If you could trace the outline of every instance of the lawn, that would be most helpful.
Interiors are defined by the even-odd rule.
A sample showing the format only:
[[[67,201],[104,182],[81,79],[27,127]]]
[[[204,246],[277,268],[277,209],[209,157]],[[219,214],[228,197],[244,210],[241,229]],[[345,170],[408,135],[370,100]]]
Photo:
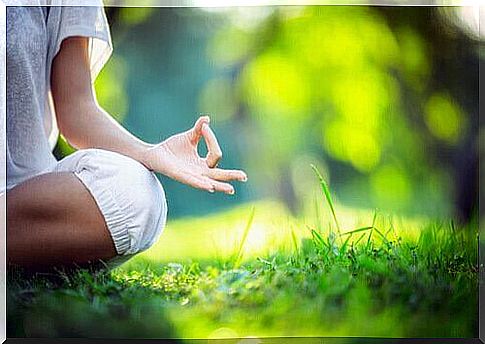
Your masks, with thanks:
[[[61,273],[31,278],[10,273],[8,299],[8,336],[59,337],[225,338],[230,337],[308,336],[475,337],[478,331],[478,305],[477,226],[471,225],[461,228],[449,220],[403,218],[371,210],[349,209],[333,202],[323,181],[323,194],[312,217],[294,217],[277,201],[261,201],[238,207],[226,212],[197,218],[171,221],[157,245],[114,270],[93,273],[82,269],[71,276]]]

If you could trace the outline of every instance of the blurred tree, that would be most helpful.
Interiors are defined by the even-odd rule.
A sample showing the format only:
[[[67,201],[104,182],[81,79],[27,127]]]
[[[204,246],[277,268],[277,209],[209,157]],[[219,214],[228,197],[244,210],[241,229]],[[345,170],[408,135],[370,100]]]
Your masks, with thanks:
[[[413,99],[425,96],[427,100],[419,107],[424,116],[425,122],[430,132],[436,139],[431,144],[430,160],[433,167],[452,170],[454,200],[457,218],[467,220],[477,215],[478,194],[479,100],[479,48],[483,43],[476,37],[472,37],[464,30],[443,19],[453,17],[459,11],[460,7],[432,8],[414,12],[409,9],[383,7],[378,9],[384,14],[390,27],[394,29],[404,22],[414,25],[414,29],[425,39],[433,66],[428,80],[420,95],[414,92]],[[422,121],[417,122],[422,126]],[[413,91],[408,89],[409,94]]]
[[[262,176],[275,175],[281,180],[279,189],[289,205],[297,205],[287,172],[295,156],[312,148],[314,142],[320,142],[333,171],[345,171],[335,175],[338,183],[352,185],[348,179],[369,176],[368,181],[374,204],[403,209],[417,208],[433,214],[433,208],[440,208],[447,193],[453,193],[457,217],[469,220],[477,200],[476,187],[478,96],[478,60],[475,41],[456,29],[451,35],[436,8],[350,7],[307,6],[275,9],[273,14],[258,27],[234,30],[235,20],[214,37],[215,59],[223,67],[245,63],[233,87],[241,92],[241,106],[245,115],[253,119],[258,126],[258,157],[246,162],[256,170],[269,170]],[[238,51],[233,61],[225,54],[232,46]],[[255,38],[250,44],[247,36]],[[265,161],[264,168],[257,161]]]

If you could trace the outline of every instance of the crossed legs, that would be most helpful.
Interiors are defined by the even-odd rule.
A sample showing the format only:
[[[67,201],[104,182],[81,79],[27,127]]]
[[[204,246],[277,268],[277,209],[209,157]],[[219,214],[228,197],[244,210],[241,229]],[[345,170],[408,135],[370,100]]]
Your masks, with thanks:
[[[46,174],[35,177],[20,184],[7,192],[7,216],[6,220],[7,230],[7,263],[30,269],[36,269],[55,266],[81,265],[100,260],[108,260],[116,256],[115,246],[108,230],[104,219],[95,201],[87,189],[73,173],[64,172]]]

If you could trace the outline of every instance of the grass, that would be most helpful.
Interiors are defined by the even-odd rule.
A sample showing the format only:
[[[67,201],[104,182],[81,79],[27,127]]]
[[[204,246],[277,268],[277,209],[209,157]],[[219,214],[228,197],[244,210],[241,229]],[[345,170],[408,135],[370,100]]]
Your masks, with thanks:
[[[243,235],[240,242],[236,256],[235,255],[234,267],[237,268],[239,267],[241,260],[243,256],[243,251],[244,245],[246,242],[249,232],[250,229],[254,219],[255,212],[255,208],[253,207],[250,214],[249,219],[244,230]]]
[[[315,165],[312,164],[311,167],[314,171],[317,176],[327,203],[330,208],[333,218],[337,227],[337,230],[340,235],[340,227],[336,214],[333,200],[331,196],[330,189],[323,177],[318,170]]]
[[[72,275],[58,274],[28,278],[10,273],[8,299],[8,336],[59,337],[218,338],[256,336],[307,336],[476,337],[478,330],[478,306],[477,227],[472,225],[461,228],[451,221],[433,221],[392,218],[378,212],[358,215],[358,211],[339,207],[340,219],[348,220],[346,225],[339,224],[336,205],[324,180],[318,175],[324,194],[325,206],[335,225],[316,223],[290,217],[280,205],[274,202],[260,202],[250,207],[244,206],[228,212],[203,218],[181,220],[170,224],[159,243],[115,270],[92,272],[81,270]],[[344,231],[350,218],[355,218],[355,225]]]

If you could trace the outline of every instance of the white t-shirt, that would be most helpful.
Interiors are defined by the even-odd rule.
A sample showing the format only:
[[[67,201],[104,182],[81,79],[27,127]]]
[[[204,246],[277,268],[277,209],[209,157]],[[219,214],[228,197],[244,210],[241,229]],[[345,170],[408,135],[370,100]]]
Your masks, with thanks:
[[[78,7],[66,6],[74,1],[60,0],[45,1],[38,0],[30,2],[39,6],[9,6],[6,11],[7,23],[7,38],[6,47],[7,53],[6,122],[7,140],[6,144],[7,190],[24,181],[37,175],[51,171],[57,162],[52,152],[59,133],[56,124],[54,110],[50,94],[50,78],[52,62],[59,50],[63,40],[71,36],[79,36],[90,37],[89,52],[92,77],[93,81],[111,54],[112,47],[109,29],[101,0],[88,1],[89,6]],[[0,193],[5,192],[5,186],[2,182]],[[44,4],[55,5],[48,7]]]

